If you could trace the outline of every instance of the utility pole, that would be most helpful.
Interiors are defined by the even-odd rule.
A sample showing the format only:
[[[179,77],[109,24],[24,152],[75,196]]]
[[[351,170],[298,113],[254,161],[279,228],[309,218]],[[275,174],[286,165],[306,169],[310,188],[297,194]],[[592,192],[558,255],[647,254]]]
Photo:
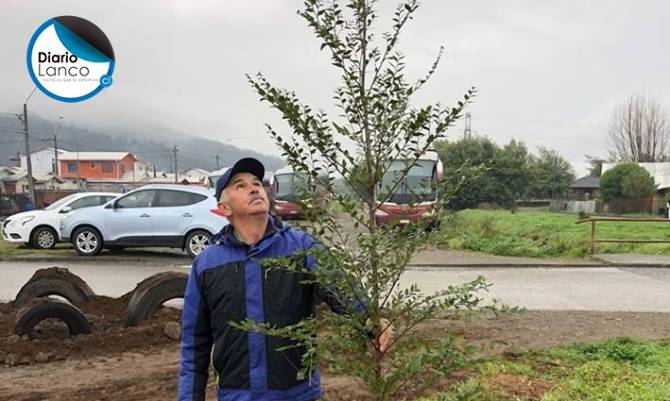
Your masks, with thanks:
[[[52,164],[52,171],[54,175],[54,176],[58,176],[58,153],[57,136],[54,129],[54,134],[52,138],[44,139],[40,141],[47,143],[46,142],[52,141],[53,142],[54,154],[54,160]]]
[[[57,133],[58,125],[54,125],[54,133],[53,137],[54,145],[54,174],[55,176],[59,176],[59,171],[58,152]],[[59,116],[59,120],[61,120],[64,118],[61,116]]]
[[[54,176],[59,176],[59,170],[58,165],[59,167],[58,157],[58,153],[57,136],[55,133],[53,137],[54,145]]]
[[[79,146],[77,149],[77,162],[76,167],[77,177],[77,181],[78,191],[81,191],[82,188],[81,187],[80,164],[79,153]]]
[[[215,158],[216,160],[216,169],[219,170],[220,168],[220,159],[219,154],[216,154]]]
[[[170,174],[173,174],[174,172],[174,162],[173,149],[169,149],[168,153],[169,155],[169,164],[170,162],[169,170]]]
[[[172,151],[174,159],[174,168],[175,184],[179,183],[178,182],[178,160],[177,155],[178,149],[176,145],[173,145],[173,149]]]
[[[35,200],[34,183],[32,171],[32,166],[30,148],[29,131],[28,124],[27,103],[23,103],[23,119],[25,142],[26,161],[28,178],[29,194],[30,200],[34,208],[36,208]]]

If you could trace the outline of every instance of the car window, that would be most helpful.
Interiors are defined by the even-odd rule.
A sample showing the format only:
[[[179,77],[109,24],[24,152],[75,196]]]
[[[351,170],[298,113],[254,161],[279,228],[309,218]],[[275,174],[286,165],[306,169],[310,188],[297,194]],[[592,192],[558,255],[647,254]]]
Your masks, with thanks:
[[[45,208],[47,210],[55,210],[59,208],[68,202],[77,197],[77,194],[71,194],[56,201],[52,203],[52,204]]]
[[[144,190],[131,193],[119,199],[117,207],[122,208],[145,208],[155,206],[153,201],[156,191],[154,190]]]
[[[158,192],[160,192],[158,204],[159,207],[175,207],[191,205],[202,201],[208,198],[204,195],[190,192],[173,190],[162,190]]]
[[[102,204],[106,203],[106,197],[100,196],[87,196],[77,200],[73,202],[68,205],[72,210],[89,207],[102,205]]]
[[[116,198],[116,196],[103,196],[104,199],[102,204],[104,204]]]

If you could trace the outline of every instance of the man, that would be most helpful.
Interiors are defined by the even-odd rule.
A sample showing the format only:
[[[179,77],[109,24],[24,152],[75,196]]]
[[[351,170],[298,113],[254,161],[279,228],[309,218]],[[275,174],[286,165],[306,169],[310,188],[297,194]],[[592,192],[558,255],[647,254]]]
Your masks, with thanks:
[[[350,307],[340,304],[331,292],[304,282],[306,274],[262,267],[259,260],[304,252],[316,243],[314,239],[302,231],[286,226],[269,214],[269,200],[262,183],[265,168],[257,159],[243,158],[217,180],[216,195],[218,202],[217,212],[227,217],[230,224],[210,240],[211,244],[194,261],[184,297],[181,355],[178,396],[180,401],[204,401],[210,360],[217,375],[217,400],[254,401],[312,401],[320,398],[320,383],[318,370],[308,379],[299,374],[303,349],[298,347],[280,351],[276,349],[292,344],[290,340],[232,328],[228,323],[249,319],[283,328],[313,315],[316,300],[323,300],[337,313],[355,312]],[[389,345],[389,330],[384,330],[379,339],[381,350]],[[306,268],[312,270],[317,267],[313,258],[306,258]]]

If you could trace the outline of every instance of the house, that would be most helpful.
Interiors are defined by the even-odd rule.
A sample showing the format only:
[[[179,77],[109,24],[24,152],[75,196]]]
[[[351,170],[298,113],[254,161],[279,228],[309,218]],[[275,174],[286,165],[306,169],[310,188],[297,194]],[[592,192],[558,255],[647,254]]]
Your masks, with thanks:
[[[35,190],[55,191],[68,190],[78,190],[77,180],[67,180],[49,173],[47,174],[33,174],[33,181]],[[12,174],[1,178],[3,192],[10,194],[15,193],[29,193],[29,188],[28,175],[26,171],[22,169],[16,169]]]
[[[112,179],[119,180],[127,174],[135,171],[135,164],[137,160],[133,154],[128,152],[68,152],[59,157],[60,169],[60,176],[64,178],[93,179],[107,180]]]
[[[13,175],[13,172],[14,168],[4,166],[0,166],[0,180],[8,176]]]
[[[20,157],[14,158],[13,157],[9,159],[9,167],[14,168],[20,168],[20,164],[21,160]]]
[[[147,163],[140,159],[136,159],[132,179],[135,181],[142,179],[144,177],[149,177],[153,172],[151,166]]]
[[[11,186],[5,184],[5,179],[10,178],[13,174],[14,176],[14,171],[13,173],[14,168],[10,167],[0,166],[0,193],[7,193],[11,190],[12,194],[15,190],[15,188],[13,185]]]
[[[570,185],[570,189],[574,197],[580,200],[589,200],[594,199],[599,197],[599,184],[600,178],[591,176],[585,176],[573,181]]]
[[[147,177],[142,178],[141,181],[147,184],[170,183],[175,183],[175,177],[173,173],[169,173],[160,171],[156,171],[155,176],[153,174]]]
[[[135,159],[134,167],[130,170],[125,172],[122,176],[117,179],[115,178],[95,178],[87,179],[90,181],[117,181],[127,183],[131,183],[135,182],[140,181],[150,176],[152,172],[148,164],[140,159]]]
[[[202,169],[196,168],[192,168],[187,170],[180,173],[178,177],[180,181],[186,180],[188,183],[193,184],[206,185],[210,173]]]
[[[68,152],[59,148],[58,150],[48,147],[37,151],[31,152],[31,164],[33,175],[44,175],[52,173],[58,176],[58,174],[55,170],[55,158],[57,153],[59,159],[64,154]],[[25,155],[21,155],[20,160],[20,168],[27,168],[27,159]]]
[[[3,193],[10,194],[19,193],[21,192],[20,187],[17,192],[17,179],[23,176],[26,176],[26,171],[18,167],[3,167],[0,173],[0,189]]]

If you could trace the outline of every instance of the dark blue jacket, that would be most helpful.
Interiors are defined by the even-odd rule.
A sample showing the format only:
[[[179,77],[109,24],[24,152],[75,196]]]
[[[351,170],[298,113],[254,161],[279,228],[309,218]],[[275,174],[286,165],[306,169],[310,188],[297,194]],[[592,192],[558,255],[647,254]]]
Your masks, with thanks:
[[[310,235],[270,218],[266,235],[256,245],[250,246],[235,240],[231,226],[225,227],[222,232],[211,239],[212,243],[194,261],[185,294],[182,322],[182,337],[178,397],[179,401],[204,401],[210,361],[217,375],[217,400],[234,401],[306,401],[320,399],[320,378],[318,370],[313,372],[311,379],[300,377],[301,358],[305,350],[301,347],[280,351],[276,350],[293,344],[291,340],[233,329],[228,322],[248,318],[280,327],[296,323],[313,315],[316,302],[323,300],[335,311],[342,314],[345,310],[337,298],[311,284],[304,283],[310,270],[315,268],[315,259],[309,256],[306,261],[307,272],[300,273],[262,267],[257,259],[291,255],[308,249],[316,243]]]

